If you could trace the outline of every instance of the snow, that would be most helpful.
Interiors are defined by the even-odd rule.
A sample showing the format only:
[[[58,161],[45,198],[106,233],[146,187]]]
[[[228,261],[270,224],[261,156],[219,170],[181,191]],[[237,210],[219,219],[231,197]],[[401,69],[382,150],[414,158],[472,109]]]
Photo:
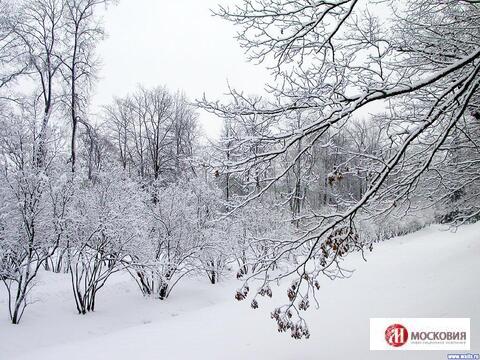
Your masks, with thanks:
[[[350,256],[346,265],[357,270],[350,279],[332,281],[322,278],[320,294],[320,310],[310,309],[306,314],[312,337],[308,340],[293,340],[286,334],[277,334],[275,322],[270,319],[269,312],[287,298],[283,288],[273,288],[273,300],[260,299],[260,309],[252,310],[247,302],[234,301],[234,290],[240,286],[236,280],[226,280],[217,285],[210,285],[206,278],[190,279],[179,285],[166,301],[143,298],[132,280],[125,274],[116,274],[99,295],[96,312],[85,316],[76,315],[68,275],[45,273],[40,274],[37,287],[31,292],[35,302],[28,307],[20,325],[11,325],[8,321],[4,288],[0,289],[0,359],[98,360],[151,359],[387,359],[446,359],[447,352],[369,352],[369,317],[471,317],[472,353],[480,353],[480,289],[479,285],[480,223],[463,227],[454,233],[441,226],[432,226],[413,234],[393,239],[377,245],[365,264],[358,255]]]

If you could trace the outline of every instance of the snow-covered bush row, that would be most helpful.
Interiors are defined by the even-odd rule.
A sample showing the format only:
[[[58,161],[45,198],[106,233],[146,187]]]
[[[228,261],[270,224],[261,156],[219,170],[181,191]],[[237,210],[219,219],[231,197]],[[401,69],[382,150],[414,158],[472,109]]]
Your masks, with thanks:
[[[360,236],[368,243],[373,243],[390,239],[394,237],[400,236],[415,232],[433,223],[434,219],[433,212],[429,211],[420,212],[409,214],[399,211],[395,212],[389,213],[377,218],[371,219],[361,219],[358,221],[357,226]]]

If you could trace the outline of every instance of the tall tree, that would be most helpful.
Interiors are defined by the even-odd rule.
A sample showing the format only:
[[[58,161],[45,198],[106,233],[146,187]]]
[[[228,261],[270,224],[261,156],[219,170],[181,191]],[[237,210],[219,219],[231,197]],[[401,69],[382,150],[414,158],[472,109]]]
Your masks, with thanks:
[[[77,156],[76,145],[78,122],[87,122],[86,115],[86,108],[88,104],[88,97],[91,84],[95,76],[97,62],[95,58],[95,51],[98,41],[104,37],[104,30],[102,25],[99,20],[98,9],[101,5],[107,6],[111,1],[109,0],[65,0],[65,16],[64,14],[66,50],[62,60],[65,68],[63,75],[68,87],[68,101],[67,101],[71,119],[71,159],[72,171],[75,171],[76,160]]]

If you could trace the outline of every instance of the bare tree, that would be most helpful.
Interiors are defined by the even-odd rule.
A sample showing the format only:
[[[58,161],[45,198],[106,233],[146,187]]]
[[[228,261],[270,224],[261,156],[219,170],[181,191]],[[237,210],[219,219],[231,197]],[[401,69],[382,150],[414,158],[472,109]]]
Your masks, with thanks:
[[[91,84],[95,77],[97,62],[95,58],[95,48],[99,40],[103,38],[104,34],[103,28],[99,21],[97,10],[101,5],[107,6],[111,1],[107,0],[65,0],[65,11],[64,18],[66,50],[62,57],[62,62],[65,68],[63,75],[68,87],[68,106],[70,113],[72,127],[71,140],[71,159],[72,171],[75,171],[76,157],[76,148],[77,128],[80,120],[86,121],[86,108],[88,104],[88,97]]]
[[[18,8],[5,0],[0,3],[0,85],[0,89],[4,88],[7,84],[12,82],[17,78],[25,73],[29,67],[29,62],[28,57],[25,56],[25,49],[22,47],[20,39],[15,36],[12,25],[15,21],[15,12]],[[6,95],[1,95],[0,99],[8,98]]]
[[[143,88],[139,88],[134,95],[121,99],[115,99],[113,104],[105,108],[106,125],[111,129],[113,141],[116,145],[120,162],[123,168],[136,171],[140,177],[154,181],[161,180],[167,182],[177,181],[189,167],[192,158],[198,135],[197,122],[197,115],[192,106],[187,100],[184,94],[178,93],[172,96],[165,87],[158,87],[150,90]]]
[[[21,4],[16,17],[12,20],[11,27],[12,35],[22,48],[21,53],[26,57],[25,61],[30,65],[31,74],[35,84],[40,90],[39,96],[43,103],[43,113],[36,144],[37,163],[39,167],[43,166],[46,148],[46,141],[49,122],[53,109],[55,98],[55,87],[56,77],[62,63],[61,58],[63,45],[62,40],[64,4],[62,0],[32,0]]]

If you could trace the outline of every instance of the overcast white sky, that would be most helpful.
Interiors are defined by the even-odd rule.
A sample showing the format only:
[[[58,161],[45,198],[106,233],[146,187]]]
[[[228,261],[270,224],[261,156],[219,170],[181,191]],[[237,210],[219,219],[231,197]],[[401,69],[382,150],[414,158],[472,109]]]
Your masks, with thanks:
[[[214,8],[221,0],[120,0],[119,4],[108,9],[104,19],[105,28],[108,36],[100,45],[98,49],[102,64],[93,104],[95,110],[102,105],[110,103],[114,96],[123,96],[132,91],[139,84],[149,87],[165,85],[171,90],[184,90],[190,99],[200,98],[204,92],[212,99],[219,97],[227,90],[227,79],[232,86],[250,93],[261,93],[268,75],[267,71],[262,67],[246,62],[244,54],[233,37],[236,30],[232,25],[217,17],[212,17],[210,9]],[[207,135],[214,136],[219,133],[220,121],[208,114],[201,114],[201,123]]]

